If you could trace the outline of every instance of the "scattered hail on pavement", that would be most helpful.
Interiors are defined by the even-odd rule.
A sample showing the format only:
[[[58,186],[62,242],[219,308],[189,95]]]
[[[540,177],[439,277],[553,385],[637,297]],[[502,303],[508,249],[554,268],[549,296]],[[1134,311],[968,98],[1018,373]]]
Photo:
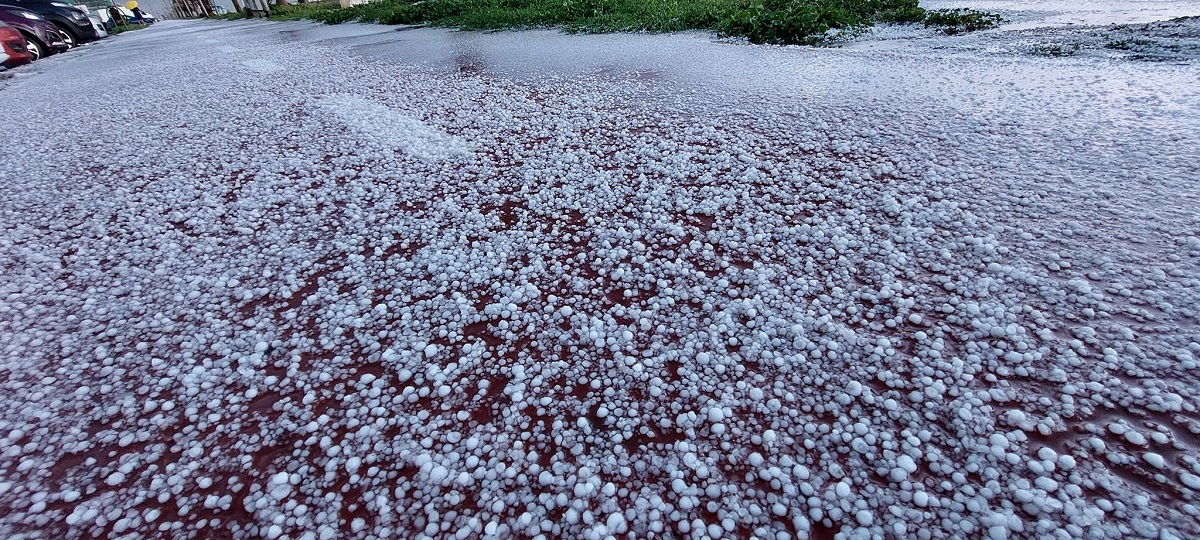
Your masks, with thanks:
[[[457,40],[443,31],[382,32],[378,27],[316,28],[306,24],[166,22],[57,60],[0,88],[4,103],[22,103],[26,113],[0,117],[0,514],[3,538],[714,538],[737,537],[1188,538],[1200,534],[1199,238],[1194,170],[1198,170],[1196,66],[1082,63],[1056,59],[943,58],[936,52],[855,52],[720,44],[694,36],[616,38],[779,60],[788,82],[737,93],[618,65],[586,73],[527,78],[492,75],[470,60],[446,67],[347,57],[348,46],[376,40]]]

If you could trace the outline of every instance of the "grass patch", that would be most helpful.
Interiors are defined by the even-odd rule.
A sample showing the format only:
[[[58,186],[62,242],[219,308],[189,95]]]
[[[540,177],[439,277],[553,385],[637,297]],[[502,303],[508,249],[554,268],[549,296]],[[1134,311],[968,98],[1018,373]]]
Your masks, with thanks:
[[[555,27],[571,32],[671,32],[689,30],[709,30],[728,37],[743,37],[754,43],[810,44],[822,41],[829,32],[863,27],[880,22],[926,23],[969,31],[985,20],[999,20],[998,16],[977,12],[957,14],[953,25],[945,25],[951,14],[939,15],[938,22],[928,23],[929,12],[920,7],[917,0],[382,0],[345,9],[332,2],[273,7],[270,19],[281,20],[309,19],[335,24],[353,20],[389,24],[426,25],[478,30],[517,29]]]
[[[323,2],[301,3],[293,5],[280,5],[272,4],[270,14],[268,19],[288,21],[293,20],[303,20],[307,19],[320,20],[321,14],[336,11],[342,9],[339,3],[335,1],[333,2]]]
[[[109,33],[113,35],[131,31],[143,29],[148,27],[148,25],[134,24],[125,24],[123,25],[116,25]]]
[[[482,30],[517,28],[557,27],[576,32],[612,32],[635,31],[666,32],[713,27],[732,0],[428,0],[416,2],[409,0],[384,0],[346,9],[335,9],[314,18],[329,23],[338,23],[351,20],[389,24],[416,24]]]
[[[726,12],[716,24],[716,30],[724,36],[743,36],[756,43],[812,43],[820,40],[825,33],[834,30],[864,27],[879,22],[916,22],[923,19],[925,12],[915,1],[895,0],[823,0],[812,2],[788,0],[761,0],[738,6]]]
[[[997,14],[968,9],[958,8],[954,9],[935,10],[927,12],[924,22],[927,27],[934,26],[940,27],[945,33],[950,35],[992,28],[998,25],[1002,18]]]

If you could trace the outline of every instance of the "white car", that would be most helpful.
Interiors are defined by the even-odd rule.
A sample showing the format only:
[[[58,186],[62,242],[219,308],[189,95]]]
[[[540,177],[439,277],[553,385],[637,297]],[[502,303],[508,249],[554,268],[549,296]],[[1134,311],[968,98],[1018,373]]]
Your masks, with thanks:
[[[107,19],[107,14],[102,10],[93,11],[86,5],[79,4],[72,6],[85,12],[90,23],[97,33],[97,39],[105,38],[109,35],[105,27],[105,23]]]
[[[108,36],[108,32],[105,30],[104,23],[94,14],[89,13],[89,19],[92,25],[95,29],[99,38],[103,38]]]
[[[116,6],[116,9],[125,17],[127,21],[133,22],[135,24],[149,24],[155,22],[156,18],[148,12],[142,10],[140,18],[129,9],[123,6]]]

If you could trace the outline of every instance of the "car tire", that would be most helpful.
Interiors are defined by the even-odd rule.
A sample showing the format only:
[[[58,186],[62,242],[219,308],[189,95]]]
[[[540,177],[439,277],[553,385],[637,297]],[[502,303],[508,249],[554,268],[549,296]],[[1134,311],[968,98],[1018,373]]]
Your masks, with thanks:
[[[22,31],[21,33],[25,40],[28,51],[32,54],[34,61],[44,58],[49,55],[49,51],[48,47],[44,45],[36,38]]]
[[[55,23],[55,25],[63,35],[64,40],[70,48],[75,48],[79,43],[78,35],[70,29],[62,25]]]

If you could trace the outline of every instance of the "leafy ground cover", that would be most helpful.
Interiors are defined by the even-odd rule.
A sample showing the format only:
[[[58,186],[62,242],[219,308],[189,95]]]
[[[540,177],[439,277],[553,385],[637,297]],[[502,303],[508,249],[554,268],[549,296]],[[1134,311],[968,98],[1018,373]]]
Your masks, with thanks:
[[[117,25],[108,33],[113,34],[118,34],[130,31],[138,30],[142,29],[147,28],[147,25],[137,24],[127,24],[125,25]]]
[[[998,15],[970,10],[949,10],[927,11],[919,6],[917,0],[423,0],[385,0],[343,9],[336,1],[276,7],[270,18],[278,20],[310,19],[335,24],[354,20],[387,24],[429,25],[481,30],[547,27],[557,27],[572,32],[669,32],[689,30],[712,30],[723,36],[745,38],[754,43],[794,44],[818,42],[830,32],[851,30],[882,22],[918,23],[945,28],[948,34],[993,27],[1000,19]]]
[[[958,8],[928,11],[924,20],[926,26],[938,26],[947,34],[956,34],[962,32],[968,32],[986,29],[994,27],[1001,21],[1001,17],[997,14],[968,9]]]

